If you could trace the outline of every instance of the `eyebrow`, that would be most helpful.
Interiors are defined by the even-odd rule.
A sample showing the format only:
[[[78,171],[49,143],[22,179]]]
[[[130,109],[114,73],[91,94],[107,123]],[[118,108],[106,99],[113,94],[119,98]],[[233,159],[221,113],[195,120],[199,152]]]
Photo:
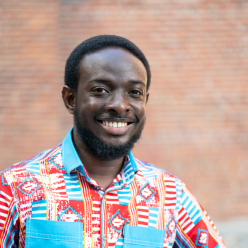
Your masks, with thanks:
[[[95,82],[100,82],[104,83],[112,81],[111,80],[100,78],[94,78],[95,79],[91,79],[89,82],[88,80],[88,83]],[[147,85],[142,81],[140,80],[129,80],[128,82],[136,84],[141,84],[145,86]]]
[[[129,80],[129,82],[137,84],[141,84],[145,86],[147,85],[142,81],[138,80]]]
[[[104,82],[102,83],[106,82],[110,82],[111,81],[107,79],[97,78],[93,78],[95,79],[91,79],[91,80],[87,82],[89,83],[98,81],[96,82]]]

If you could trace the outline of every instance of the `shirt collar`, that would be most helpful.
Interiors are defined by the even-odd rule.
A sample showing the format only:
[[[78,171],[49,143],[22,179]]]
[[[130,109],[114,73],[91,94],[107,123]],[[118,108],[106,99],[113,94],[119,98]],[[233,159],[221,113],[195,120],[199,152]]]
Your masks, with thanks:
[[[81,159],[79,157],[72,140],[72,134],[73,126],[65,137],[62,143],[62,160],[63,166],[65,169],[68,175],[70,175],[71,171],[82,165]]]
[[[73,143],[72,136],[72,134],[73,126],[64,139],[62,143],[62,162],[65,169],[68,175],[70,175],[71,171],[72,171],[80,166],[79,171],[89,180],[90,180],[89,176],[87,174],[84,169],[82,170],[83,165],[81,159],[80,159]],[[138,170],[138,167],[131,151],[129,151],[129,153],[127,157],[128,158],[124,163],[124,165],[122,171],[124,178],[126,182],[130,181],[134,176]]]

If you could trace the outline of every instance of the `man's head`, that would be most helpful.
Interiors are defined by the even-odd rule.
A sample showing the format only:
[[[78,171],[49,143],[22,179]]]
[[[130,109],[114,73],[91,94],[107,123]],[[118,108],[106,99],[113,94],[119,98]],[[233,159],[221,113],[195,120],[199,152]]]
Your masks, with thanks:
[[[148,63],[143,54],[134,44],[123,38],[115,36],[98,36],[90,39],[82,43],[74,49],[67,61],[65,75],[65,85],[62,92],[64,101],[68,111],[74,115],[74,133],[86,150],[93,155],[103,159],[114,159],[122,157],[132,148],[134,144],[140,137],[145,121],[146,105],[148,98],[148,82],[150,79],[150,71]]]

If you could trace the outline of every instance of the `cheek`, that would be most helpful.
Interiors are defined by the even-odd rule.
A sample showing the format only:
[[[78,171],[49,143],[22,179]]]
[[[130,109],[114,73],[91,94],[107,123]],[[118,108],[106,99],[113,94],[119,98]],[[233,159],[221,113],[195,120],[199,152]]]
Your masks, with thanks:
[[[135,114],[138,118],[140,122],[141,121],[146,117],[146,108],[145,104],[141,103],[143,104],[137,105],[134,107]]]
[[[81,103],[81,111],[85,114],[90,115],[94,115],[101,111],[104,105],[100,99],[94,98],[89,98],[91,99],[83,100]]]

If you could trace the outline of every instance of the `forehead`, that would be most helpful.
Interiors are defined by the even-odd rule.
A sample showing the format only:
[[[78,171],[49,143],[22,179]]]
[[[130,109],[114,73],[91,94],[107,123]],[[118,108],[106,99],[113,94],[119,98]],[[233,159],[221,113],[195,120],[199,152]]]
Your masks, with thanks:
[[[79,66],[80,78],[98,77],[105,76],[114,76],[122,78],[128,77],[135,77],[142,81],[147,85],[147,74],[146,69],[142,62],[138,58],[128,51],[124,49],[120,48],[113,47],[109,47],[94,52],[86,55],[80,60]],[[130,79],[131,79],[135,80],[135,78]]]

